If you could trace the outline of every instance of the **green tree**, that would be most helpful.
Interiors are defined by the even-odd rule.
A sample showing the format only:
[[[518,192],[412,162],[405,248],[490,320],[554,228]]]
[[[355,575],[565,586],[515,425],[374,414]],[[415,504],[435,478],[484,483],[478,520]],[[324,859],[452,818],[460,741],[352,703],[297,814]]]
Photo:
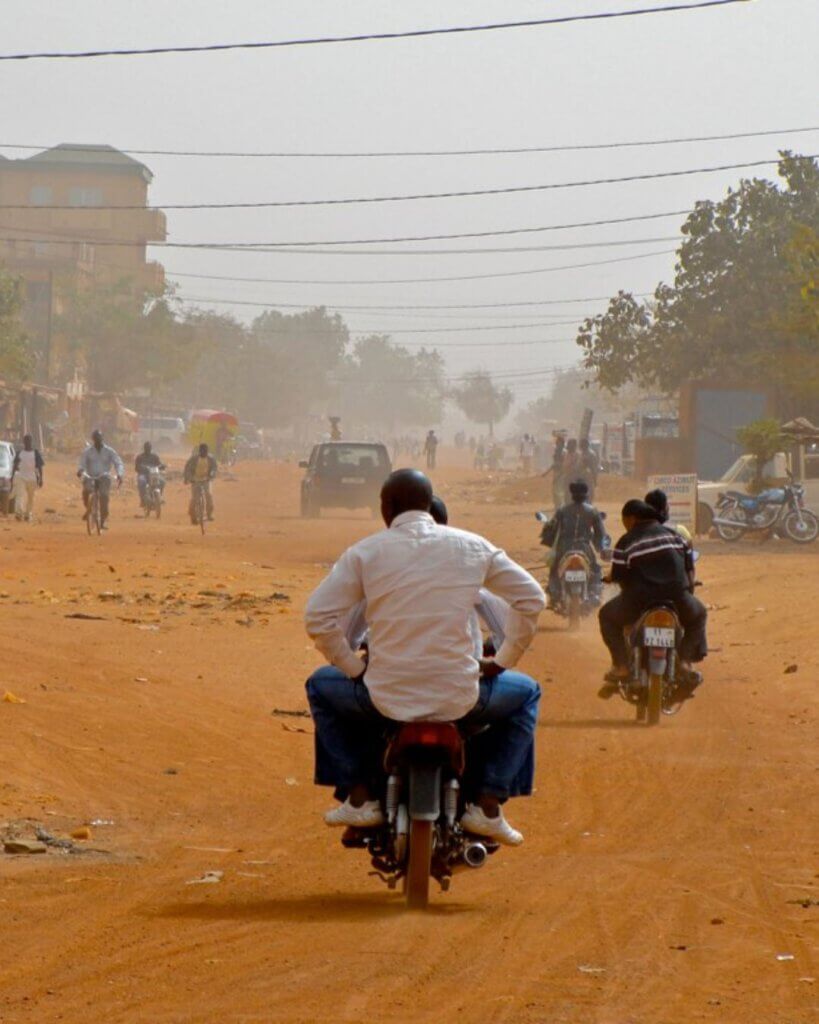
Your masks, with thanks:
[[[439,353],[423,349],[416,353],[392,342],[388,335],[373,335],[356,340],[351,357],[346,360],[340,385],[340,409],[345,425],[371,426],[390,435],[402,428],[439,423],[442,416],[445,393],[444,362]]]
[[[486,426],[490,437],[494,435],[494,426],[507,415],[513,402],[513,395],[509,387],[495,386],[490,375],[483,371],[473,371],[465,376],[462,386],[451,391],[451,396],[463,413],[473,422]]]
[[[21,324],[21,315],[23,303],[22,278],[12,276],[0,268],[0,374],[14,381],[22,381],[31,371],[34,363],[34,359],[29,340]]]
[[[756,385],[761,379],[791,395],[815,396],[819,377],[819,340],[814,333],[795,327],[789,317],[800,288],[787,253],[804,226],[814,231],[819,223],[819,165],[815,159],[783,153],[779,168],[784,187],[762,180],[744,180],[720,202],[699,201],[682,228],[685,239],[679,249],[673,285],[659,284],[650,302],[639,302],[629,292],[619,291],[604,314],[585,320],[576,339],[584,354],[584,364],[604,387],[615,390],[630,381],[672,392],[686,379],[714,376]]]
[[[765,418],[753,422],[737,430],[737,438],[748,454],[752,455],[754,460],[754,477],[751,487],[752,493],[758,493],[765,485],[764,469],[766,464],[779,452],[783,449],[784,439],[778,421],[771,418]]]

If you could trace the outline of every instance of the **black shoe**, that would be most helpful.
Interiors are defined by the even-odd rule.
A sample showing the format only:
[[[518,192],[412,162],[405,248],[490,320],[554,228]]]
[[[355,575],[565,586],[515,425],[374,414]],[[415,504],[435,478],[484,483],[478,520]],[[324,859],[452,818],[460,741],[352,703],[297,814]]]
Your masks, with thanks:
[[[602,699],[607,700],[617,694],[619,689],[617,683],[606,681],[598,691],[597,696]]]

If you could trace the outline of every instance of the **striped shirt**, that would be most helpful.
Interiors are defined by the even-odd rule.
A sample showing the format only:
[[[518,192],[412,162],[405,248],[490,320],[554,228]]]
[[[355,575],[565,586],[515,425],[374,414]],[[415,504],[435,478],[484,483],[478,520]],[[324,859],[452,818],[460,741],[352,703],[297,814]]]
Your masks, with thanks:
[[[612,558],[612,581],[620,584],[625,589],[638,588],[661,589],[668,591],[689,588],[688,570],[691,566],[690,549],[679,534],[658,522],[650,521],[638,523],[617,541]]]

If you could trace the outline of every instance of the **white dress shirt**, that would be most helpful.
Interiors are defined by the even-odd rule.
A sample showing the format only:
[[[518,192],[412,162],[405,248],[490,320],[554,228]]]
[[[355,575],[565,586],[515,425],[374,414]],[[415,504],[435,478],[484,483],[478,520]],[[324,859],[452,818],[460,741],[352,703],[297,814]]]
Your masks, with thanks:
[[[361,674],[362,663],[347,641],[344,629],[355,606],[365,599],[369,636],[369,660],[364,680],[374,704],[386,717],[400,721],[428,720],[451,721],[461,717],[474,707],[478,697],[479,666],[470,623],[483,586],[509,603],[504,639],[495,660],[506,669],[515,665],[532,640],[545,599],[543,590],[531,575],[483,537],[460,530],[437,525],[427,512],[411,511],[395,517],[390,528],[366,538],[346,551],[309,599],[305,615],[307,631],[325,658],[352,678]]]

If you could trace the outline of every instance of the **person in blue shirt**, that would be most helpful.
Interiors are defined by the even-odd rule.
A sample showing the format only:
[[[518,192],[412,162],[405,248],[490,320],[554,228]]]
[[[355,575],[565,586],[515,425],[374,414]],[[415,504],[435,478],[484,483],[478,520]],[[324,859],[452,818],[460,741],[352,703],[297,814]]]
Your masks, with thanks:
[[[95,486],[94,481],[99,480],[100,510],[101,527],[105,530],[109,512],[109,502],[111,483],[111,471],[114,471],[120,487],[124,476],[124,465],[118,453],[111,447],[105,444],[100,430],[95,430],[92,435],[92,443],[80,454],[77,476],[83,480],[83,502],[85,507],[84,520],[88,516],[90,496]]]

